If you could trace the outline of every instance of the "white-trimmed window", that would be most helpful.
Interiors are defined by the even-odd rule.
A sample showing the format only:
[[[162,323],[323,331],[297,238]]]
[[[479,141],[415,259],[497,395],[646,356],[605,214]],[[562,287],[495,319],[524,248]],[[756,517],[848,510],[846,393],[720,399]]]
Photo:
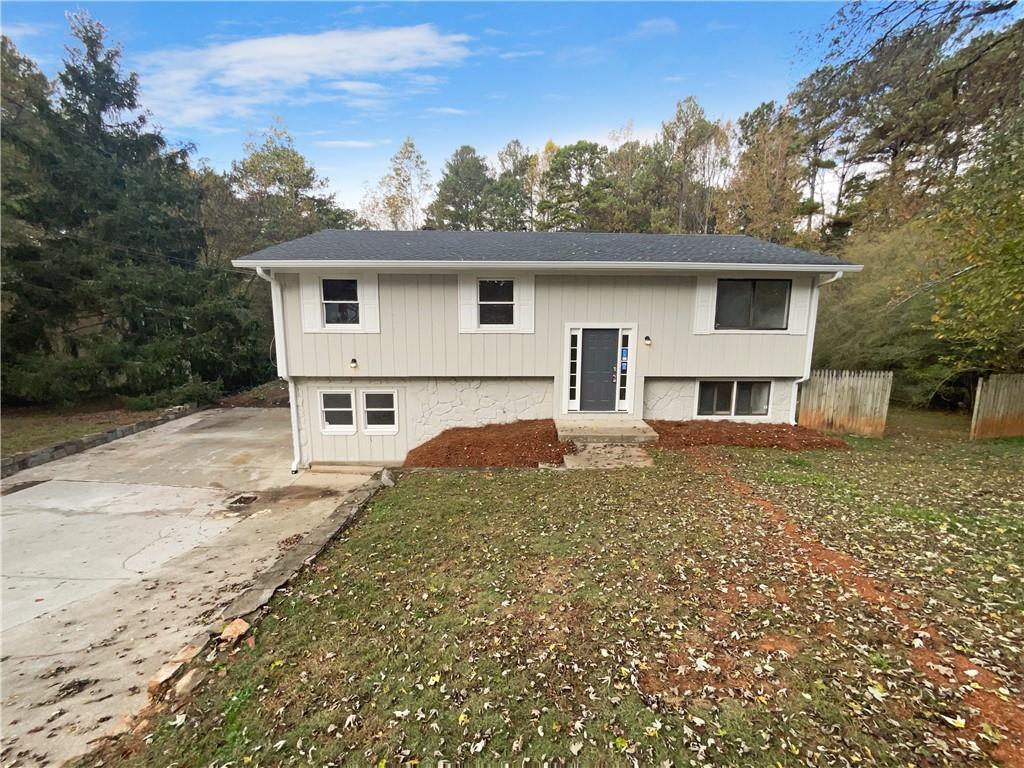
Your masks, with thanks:
[[[508,279],[480,278],[477,283],[478,323],[481,327],[494,326],[515,327],[515,280]]]
[[[789,307],[792,281],[788,279],[730,279],[719,279],[717,283],[715,321],[715,330],[786,330],[788,326]]]
[[[359,281],[356,279],[323,278],[320,280],[321,286],[322,320],[325,326],[360,326]]]
[[[334,390],[319,392],[321,412],[321,428],[324,433],[337,434],[354,434],[356,430],[355,415],[355,396],[353,390]]]
[[[369,434],[394,434],[398,432],[397,409],[397,392],[393,390],[361,390],[363,431]]]
[[[378,276],[375,272],[346,272],[331,270],[316,273],[303,271],[298,275],[303,333],[371,334],[380,332]]]
[[[725,417],[736,416],[768,416],[771,391],[771,381],[712,381],[699,381],[698,390],[697,415]]]
[[[531,274],[514,274],[460,273],[458,279],[459,303],[459,333],[534,333],[534,311],[535,277]]]

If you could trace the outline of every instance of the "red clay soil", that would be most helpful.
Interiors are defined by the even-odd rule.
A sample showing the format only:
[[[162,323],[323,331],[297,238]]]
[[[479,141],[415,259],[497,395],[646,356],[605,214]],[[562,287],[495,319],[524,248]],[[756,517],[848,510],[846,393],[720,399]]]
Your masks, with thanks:
[[[560,464],[566,454],[574,452],[571,444],[559,442],[553,419],[519,421],[507,424],[498,424],[472,428],[452,428],[408,452],[405,467],[534,467],[541,463]]]
[[[275,381],[261,386],[225,397],[216,403],[217,407],[225,408],[244,407],[289,407],[288,385],[282,381]]]
[[[847,443],[806,427],[776,424],[745,423],[726,421],[681,421],[647,420],[648,424],[658,433],[658,440],[652,445],[656,448],[678,449],[712,445],[754,447],[770,447],[796,451],[825,448],[848,449]]]

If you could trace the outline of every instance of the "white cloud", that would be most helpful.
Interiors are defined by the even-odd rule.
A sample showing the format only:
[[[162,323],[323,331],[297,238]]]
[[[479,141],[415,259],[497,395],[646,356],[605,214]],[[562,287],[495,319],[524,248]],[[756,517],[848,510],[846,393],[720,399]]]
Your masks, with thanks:
[[[686,75],[680,75],[667,75],[663,77],[663,81],[668,82],[676,83],[677,82],[683,82],[688,79]]]
[[[330,83],[331,88],[349,93],[368,94],[382,93],[385,89],[379,82],[344,80]]]
[[[12,23],[4,23],[0,29],[3,35],[14,38],[34,36],[43,34],[49,29],[49,25],[43,25],[20,22],[14,22]]]
[[[465,110],[452,107],[434,107],[426,109],[426,111],[432,114],[445,115],[464,115],[468,113]]]
[[[542,56],[544,51],[538,50],[526,50],[524,51],[509,51],[498,54],[498,58],[505,60],[514,60],[531,57]]]
[[[667,17],[658,17],[645,20],[639,23],[633,31],[631,36],[636,38],[664,34],[672,34],[678,31],[678,25],[675,20]]]
[[[259,108],[282,103],[307,103],[338,98],[337,91],[354,96],[383,96],[384,88],[357,76],[413,74],[419,69],[456,65],[470,55],[467,35],[442,33],[430,23],[406,27],[337,29],[315,34],[289,34],[247,39],[188,50],[174,50],[151,53],[140,59],[144,101],[162,123],[178,126],[207,125],[218,120],[252,116]],[[356,108],[380,106],[379,98],[363,102],[345,101]]]
[[[385,145],[390,143],[390,139],[381,139],[361,140],[344,139],[340,140],[323,140],[314,142],[314,146],[326,148],[340,148],[363,149]]]

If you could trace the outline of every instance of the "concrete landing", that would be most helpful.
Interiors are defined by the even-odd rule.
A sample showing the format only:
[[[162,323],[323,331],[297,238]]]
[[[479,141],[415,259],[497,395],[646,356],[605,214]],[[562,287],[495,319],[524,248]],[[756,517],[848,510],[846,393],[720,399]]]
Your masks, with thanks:
[[[653,466],[653,459],[644,448],[637,444],[585,443],[579,445],[578,453],[566,455],[563,461],[566,469],[611,469]]]
[[[657,439],[657,434],[644,420],[628,418],[609,417],[605,418],[590,418],[556,419],[555,424],[560,441],[573,442],[578,444],[593,443],[631,444],[651,442]]]

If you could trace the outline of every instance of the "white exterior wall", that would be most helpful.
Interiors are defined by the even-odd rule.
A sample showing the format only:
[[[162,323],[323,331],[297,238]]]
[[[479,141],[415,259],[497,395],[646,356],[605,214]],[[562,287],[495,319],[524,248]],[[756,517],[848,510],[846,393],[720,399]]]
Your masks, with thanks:
[[[553,406],[553,383],[550,379],[528,378],[481,379],[421,378],[302,378],[296,382],[302,464],[313,462],[402,462],[410,449],[455,426],[469,427],[527,419],[551,418]],[[364,431],[360,412],[359,389],[396,390],[398,406],[397,434],[368,434]],[[323,390],[353,390],[356,397],[356,431],[353,435],[326,434],[321,427],[319,392]]]
[[[644,383],[644,417],[649,419],[672,420],[689,420],[693,419],[726,420],[741,422],[767,422],[788,423],[792,421],[796,379],[771,379],[771,387],[768,414],[763,416],[697,416],[697,402],[698,379],[686,378],[647,378]]]

